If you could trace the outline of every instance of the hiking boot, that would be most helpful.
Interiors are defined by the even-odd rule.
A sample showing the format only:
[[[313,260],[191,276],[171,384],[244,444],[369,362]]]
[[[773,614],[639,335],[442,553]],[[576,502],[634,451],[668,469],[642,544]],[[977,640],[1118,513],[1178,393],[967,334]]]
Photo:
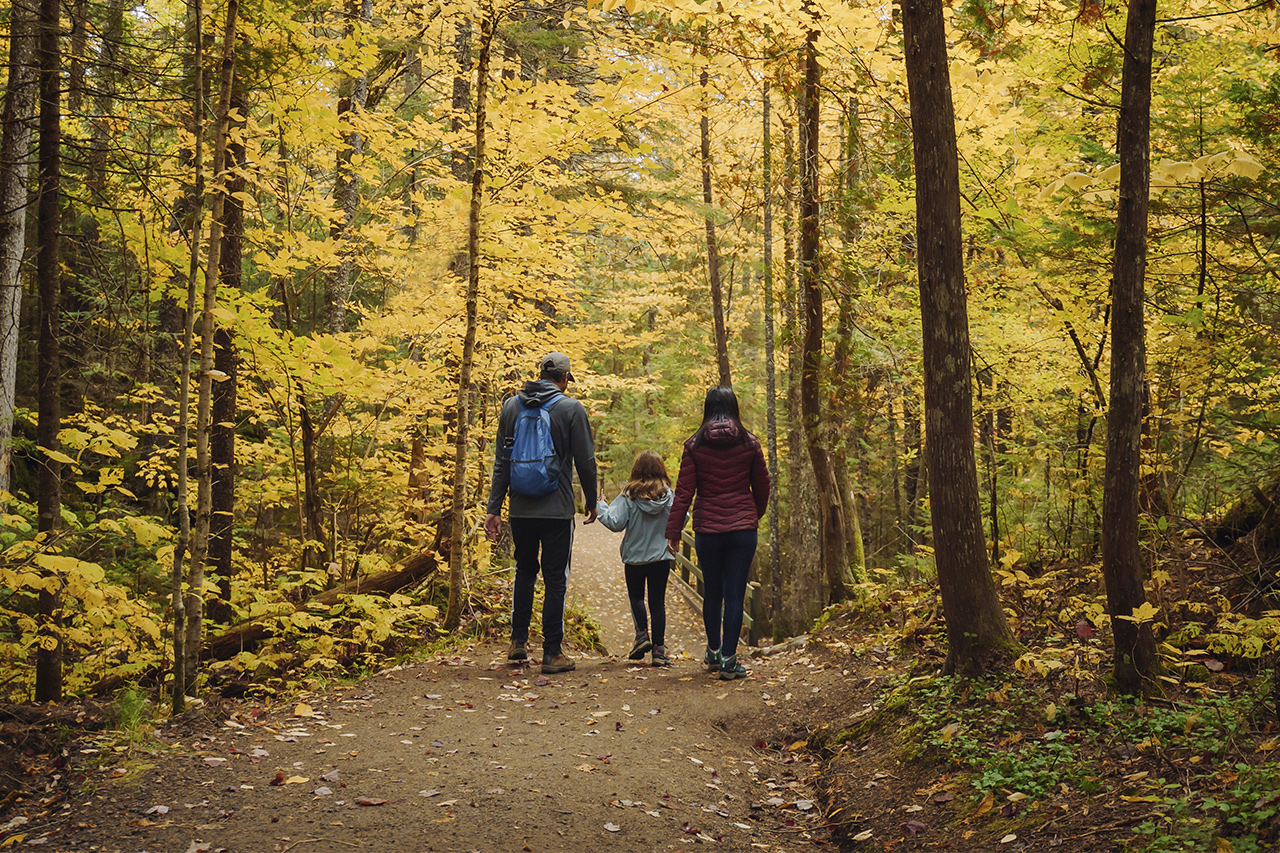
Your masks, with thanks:
[[[657,667],[669,667],[672,663],[671,659],[667,656],[665,649],[665,645],[654,645],[652,649],[652,666]]]
[[[704,656],[704,665],[708,672],[715,672],[719,670],[721,666],[721,657],[718,649],[712,649],[708,647]]]
[[[550,656],[545,655],[541,667],[542,674],[556,674],[571,671],[575,669],[575,662],[561,652],[559,652],[554,655]]]
[[[527,651],[524,643],[518,643],[514,641],[510,644],[507,653],[507,661],[523,661],[527,659]]]
[[[637,635],[633,646],[628,654],[629,660],[641,660],[645,654],[653,648],[653,644],[647,632],[638,634]]]
[[[746,669],[737,662],[737,654],[722,658],[719,673],[719,680],[731,680],[744,678],[748,675]]]

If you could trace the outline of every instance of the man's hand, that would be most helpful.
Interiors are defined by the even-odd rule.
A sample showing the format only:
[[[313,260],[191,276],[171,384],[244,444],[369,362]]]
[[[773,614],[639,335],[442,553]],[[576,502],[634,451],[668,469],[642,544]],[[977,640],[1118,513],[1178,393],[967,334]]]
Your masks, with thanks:
[[[678,555],[680,552],[681,539],[672,539],[668,541],[668,548],[673,556]]]
[[[584,524],[590,524],[597,520],[598,511],[596,506],[592,506],[586,509]]]
[[[489,541],[496,542],[500,531],[501,521],[499,515],[489,514],[485,518],[484,527],[486,536]]]

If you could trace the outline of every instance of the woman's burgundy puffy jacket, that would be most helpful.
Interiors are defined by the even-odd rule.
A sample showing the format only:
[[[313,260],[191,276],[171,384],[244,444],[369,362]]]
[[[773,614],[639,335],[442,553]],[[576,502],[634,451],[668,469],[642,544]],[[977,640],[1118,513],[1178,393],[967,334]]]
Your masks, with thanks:
[[[706,425],[702,443],[694,447],[696,435],[685,442],[675,489],[675,495],[666,530],[667,540],[679,539],[689,508],[693,502],[693,530],[698,533],[723,533],[756,528],[767,507],[770,488],[770,480],[759,440],[730,419],[717,418]]]

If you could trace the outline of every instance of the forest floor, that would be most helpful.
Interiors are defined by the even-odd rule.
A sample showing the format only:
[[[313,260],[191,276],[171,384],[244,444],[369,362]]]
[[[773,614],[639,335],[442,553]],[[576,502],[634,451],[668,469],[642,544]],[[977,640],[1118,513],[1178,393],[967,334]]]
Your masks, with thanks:
[[[363,679],[268,703],[215,700],[138,738],[83,730],[93,709],[62,709],[57,719],[8,719],[1,739],[18,748],[0,768],[9,795],[0,806],[0,849],[150,853],[330,851],[672,851],[699,845],[726,850],[1105,851],[1137,848],[1133,828],[1159,805],[1139,781],[1188,758],[1121,741],[1091,759],[1090,770],[1119,784],[1062,786],[1032,800],[1006,790],[984,799],[967,774],[910,748],[909,718],[885,712],[885,700],[901,696],[910,674],[942,662],[936,647],[927,641],[908,654],[865,639],[853,619],[833,618],[803,644],[754,659],[747,679],[723,683],[700,667],[701,623],[674,588],[668,592],[670,669],[624,659],[632,637],[613,534],[594,524],[580,529],[570,590],[600,622],[608,654],[573,651],[575,672],[540,675],[536,640],[526,667],[507,664],[504,643],[475,644],[450,655],[401,663]],[[1039,711],[1019,705],[1020,729],[994,751],[1045,735]],[[1215,759],[1225,767],[1255,758],[1255,743],[1243,741]],[[837,734],[870,719],[877,724],[842,742]]]

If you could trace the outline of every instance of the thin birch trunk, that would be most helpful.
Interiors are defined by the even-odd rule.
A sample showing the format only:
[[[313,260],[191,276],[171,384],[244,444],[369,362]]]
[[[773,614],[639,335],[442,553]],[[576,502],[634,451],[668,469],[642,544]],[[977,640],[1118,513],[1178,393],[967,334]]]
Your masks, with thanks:
[[[478,319],[480,276],[479,236],[485,162],[485,130],[491,46],[497,23],[492,5],[485,4],[478,47],[475,104],[475,132],[468,228],[468,281],[466,295],[466,326],[459,376],[452,504],[452,540],[449,553],[450,587],[445,623],[446,630],[453,631],[460,625],[462,599],[463,567],[466,533],[466,472],[472,374]]]
[[[214,141],[213,172],[214,187],[201,315],[201,341],[196,425],[196,459],[197,493],[196,522],[187,577],[186,637],[184,644],[186,659],[184,670],[186,692],[195,694],[203,635],[203,593],[212,508],[212,468],[210,458],[210,440],[214,323],[226,200],[225,173],[230,104],[235,62],[235,34],[239,0],[228,0],[224,32]]]
[[[16,384],[22,296],[21,267],[25,249],[32,129],[37,97],[37,74],[34,60],[36,51],[36,14],[30,0],[16,0],[11,7],[7,86],[4,98],[0,155],[0,493],[11,492],[12,441],[16,401]]]

